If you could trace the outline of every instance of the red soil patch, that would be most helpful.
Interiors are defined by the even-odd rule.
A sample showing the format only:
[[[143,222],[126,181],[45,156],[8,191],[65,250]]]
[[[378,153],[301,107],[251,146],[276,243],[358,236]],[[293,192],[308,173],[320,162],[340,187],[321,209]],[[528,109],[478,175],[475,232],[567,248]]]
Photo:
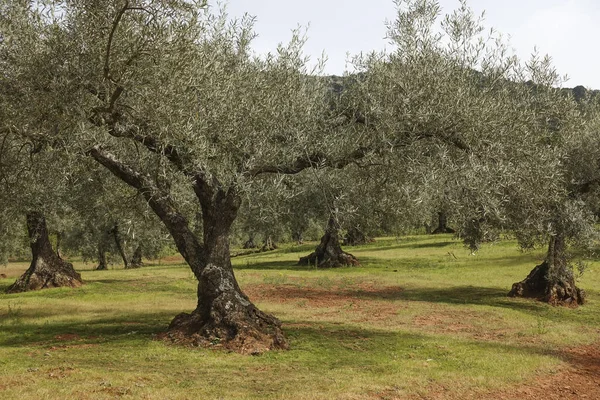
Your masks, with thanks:
[[[60,335],[56,335],[54,338],[59,341],[72,341],[79,340],[80,338],[80,336],[76,334],[62,334]]]
[[[315,311],[316,315],[325,316],[336,315],[342,312],[348,312],[346,317],[355,322],[380,322],[385,323],[398,314],[398,310],[402,308],[401,304],[381,300],[396,298],[403,288],[398,287],[376,287],[371,284],[363,284],[355,285],[351,288],[341,288],[337,286],[322,288],[303,287],[294,285],[277,285],[260,284],[244,287],[244,292],[254,301],[268,301],[274,303],[292,303],[299,308],[322,309]]]
[[[160,258],[159,262],[161,263],[159,264],[166,264],[179,263],[183,263],[185,262],[182,256],[178,254],[174,255],[173,255]]]
[[[250,286],[244,288],[244,292],[253,300],[267,300],[280,303],[295,302],[305,302],[307,306],[314,307],[331,307],[346,306],[350,304],[356,304],[373,300],[386,300],[398,298],[399,294],[404,290],[400,287],[395,286],[385,287],[377,287],[372,284],[364,284],[352,285],[352,289],[333,285],[332,287],[322,288],[317,288],[285,284],[281,285],[259,284]],[[395,310],[399,306],[395,304]]]

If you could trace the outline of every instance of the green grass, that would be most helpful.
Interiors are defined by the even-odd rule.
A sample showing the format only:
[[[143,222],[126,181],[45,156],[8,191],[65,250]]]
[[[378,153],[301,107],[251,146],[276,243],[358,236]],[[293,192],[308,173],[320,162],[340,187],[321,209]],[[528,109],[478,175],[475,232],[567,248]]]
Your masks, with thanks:
[[[600,331],[600,263],[593,261],[580,283],[590,296],[588,304],[577,309],[557,308],[533,301],[505,297],[513,282],[523,279],[543,255],[539,252],[521,253],[511,241],[486,246],[474,257],[450,236],[413,236],[401,239],[383,238],[372,244],[348,249],[363,262],[360,267],[321,271],[295,265],[298,257],[309,252],[314,244],[288,247],[272,252],[234,258],[239,283],[260,308],[279,317],[291,342],[291,351],[268,353],[254,357],[218,351],[170,346],[153,339],[177,313],[194,309],[196,281],[188,268],[180,264],[152,265],[136,270],[91,271],[91,265],[76,264],[87,284],[78,289],[55,289],[16,295],[0,294],[0,398],[13,399],[115,399],[330,399],[397,398],[426,395],[432,390],[454,394],[485,393],[509,385],[518,385],[539,375],[555,372],[568,362],[561,355],[564,348],[596,342]],[[0,280],[0,290],[4,290],[27,265],[21,262],[0,270],[10,277]]]

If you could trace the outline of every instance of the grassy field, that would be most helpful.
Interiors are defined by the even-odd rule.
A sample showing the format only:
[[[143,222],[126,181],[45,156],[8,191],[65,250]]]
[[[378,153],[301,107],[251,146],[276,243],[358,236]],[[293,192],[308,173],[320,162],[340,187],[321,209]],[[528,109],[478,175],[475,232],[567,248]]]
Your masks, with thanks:
[[[76,264],[87,284],[79,289],[55,289],[16,295],[0,294],[0,399],[372,399],[427,398],[430,393],[446,394],[448,398],[478,397],[558,371],[565,366],[563,349],[595,343],[600,339],[600,263],[592,262],[579,284],[588,292],[589,303],[577,309],[559,308],[532,301],[505,297],[513,282],[520,280],[543,258],[540,252],[519,253],[513,241],[486,246],[474,257],[449,235],[381,239],[369,245],[348,249],[362,261],[361,267],[322,271],[294,265],[300,255],[306,255],[315,244],[283,248],[277,251],[234,258],[236,273],[243,289],[260,308],[281,318],[292,347],[290,351],[248,356],[211,350],[182,348],[153,340],[177,313],[194,309],[196,284],[189,268],[172,259],[136,270],[91,271],[92,265]],[[28,265],[16,262],[0,269],[8,277],[0,280],[0,290],[4,290]]]

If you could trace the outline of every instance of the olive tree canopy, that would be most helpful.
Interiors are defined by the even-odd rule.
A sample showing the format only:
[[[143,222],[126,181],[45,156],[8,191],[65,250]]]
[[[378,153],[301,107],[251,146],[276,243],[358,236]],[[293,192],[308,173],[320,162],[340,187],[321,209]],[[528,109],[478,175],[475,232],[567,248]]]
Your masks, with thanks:
[[[197,309],[177,316],[170,325],[169,338],[223,346],[246,353],[289,347],[278,319],[257,309],[237,285],[229,257],[229,234],[245,193],[262,176],[276,174],[295,175],[309,168],[341,169],[360,160],[364,162],[390,157],[408,173],[416,171],[433,148],[443,157],[453,157],[454,170],[465,174],[461,184],[475,221],[506,218],[501,207],[507,200],[505,190],[521,178],[513,171],[535,157],[536,173],[557,162],[550,148],[546,157],[540,157],[539,146],[554,136],[552,123],[563,104],[548,89],[540,94],[513,82],[533,78],[538,85],[549,85],[553,76],[543,63],[523,69],[499,44],[485,38],[477,20],[465,5],[445,18],[441,34],[433,28],[441,13],[436,0],[397,1],[398,16],[389,26],[389,37],[397,49],[389,54],[374,54],[356,58],[357,82],[332,99],[326,79],[315,79],[302,53],[303,38],[299,31],[273,54],[256,57],[249,46],[254,35],[250,16],[236,21],[196,0],[49,1],[0,0],[3,59],[7,60],[4,80],[19,88],[19,101],[11,124],[22,137],[32,135],[53,150],[69,157],[89,157],[141,194],[166,227],[199,282]],[[184,210],[191,193],[200,205],[203,231],[201,237],[193,230]]]

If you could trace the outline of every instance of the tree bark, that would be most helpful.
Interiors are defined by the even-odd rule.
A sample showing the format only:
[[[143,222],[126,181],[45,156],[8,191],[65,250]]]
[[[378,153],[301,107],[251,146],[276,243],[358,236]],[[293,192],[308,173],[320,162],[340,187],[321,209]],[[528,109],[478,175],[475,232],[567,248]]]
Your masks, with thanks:
[[[220,189],[215,190],[202,182],[197,182],[197,193],[202,205],[204,233],[204,256],[201,262],[202,266],[198,272],[198,307],[191,313],[180,313],[171,323],[169,327],[171,338],[192,340],[195,344],[208,345],[217,345],[246,354],[255,354],[274,349],[287,349],[289,345],[281,329],[281,322],[274,317],[259,310],[241,290],[235,278],[230,258],[229,234],[231,226],[236,217],[241,200],[232,187],[227,191]]]
[[[122,245],[122,241],[117,221],[115,223],[111,231],[115,244],[124,264],[124,268],[128,270],[129,266],[128,260]]]
[[[372,239],[366,236],[360,229],[356,227],[352,227],[347,233],[344,238],[343,243],[345,245],[354,246],[367,244],[373,241]]]
[[[555,235],[550,240],[545,262],[535,267],[523,281],[514,284],[508,296],[517,297],[535,298],[554,305],[572,305],[574,306],[584,304],[585,300],[585,292],[576,286],[572,268],[568,263],[566,252],[566,246],[564,236],[560,235]]]
[[[141,245],[138,245],[135,250],[133,254],[129,264],[127,268],[132,269],[139,268],[143,266],[142,255],[142,250]]]
[[[301,257],[298,264],[301,265],[314,265],[319,268],[332,268],[344,266],[352,266],[359,265],[358,259],[351,254],[344,252],[341,247],[339,240],[339,236],[338,232],[339,228],[333,217],[328,220],[328,225],[325,233],[315,251],[309,255],[304,257]]]
[[[246,249],[255,249],[257,246],[254,241],[254,239],[253,235],[250,235],[248,240],[244,243],[243,248]]]
[[[229,252],[229,234],[241,202],[241,198],[233,186],[226,190],[215,177],[208,177],[201,172],[191,176],[188,170],[183,172],[192,179],[194,191],[202,207],[203,241],[201,245],[184,216],[176,209],[169,193],[155,183],[149,176],[134,170],[111,155],[96,147],[89,151],[90,155],[120,179],[138,190],[146,199],[149,205],[165,225],[173,238],[177,247],[198,280],[198,300],[196,309],[190,313],[181,313],[174,318],[169,327],[169,332],[162,336],[175,342],[188,343],[198,345],[223,347],[240,353],[251,354],[276,349],[286,349],[290,346],[282,331],[280,320],[259,310],[240,289],[234,275]]]
[[[438,224],[437,229],[433,230],[432,234],[440,234],[451,233],[455,233],[455,230],[447,226],[447,214],[444,212],[438,212]]]
[[[273,241],[271,236],[270,235],[265,238],[262,248],[261,246],[261,251],[263,252],[270,251],[274,250],[278,248],[277,244]]]
[[[106,255],[106,250],[104,240],[105,239],[101,239],[98,244],[98,266],[94,269],[97,270],[108,270]]]
[[[16,293],[47,288],[68,286],[69,287],[78,287],[82,285],[81,275],[76,272],[71,264],[59,258],[53,249],[49,238],[46,221],[42,213],[36,212],[31,212],[27,214],[27,227],[32,255],[32,261],[27,271],[12,285],[7,289],[7,293]]]

